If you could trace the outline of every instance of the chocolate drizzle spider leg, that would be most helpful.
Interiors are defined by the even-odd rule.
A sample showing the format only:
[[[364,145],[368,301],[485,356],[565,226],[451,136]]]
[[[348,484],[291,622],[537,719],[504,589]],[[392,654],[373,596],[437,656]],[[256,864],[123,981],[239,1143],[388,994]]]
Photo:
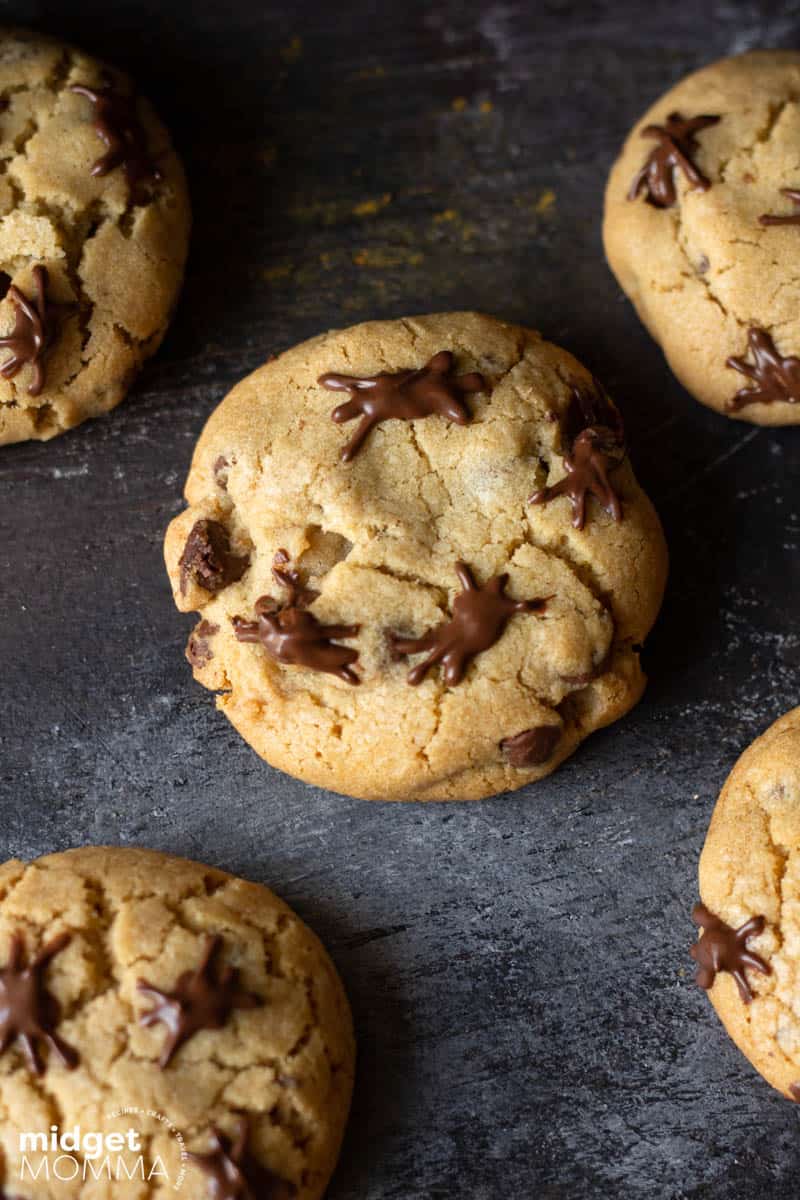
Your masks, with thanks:
[[[691,188],[705,192],[711,187],[711,182],[695,164],[693,156],[699,148],[697,133],[718,123],[721,118],[717,115],[707,115],[685,118],[677,111],[668,116],[664,125],[652,124],[641,130],[641,137],[656,139],[658,143],[633,181],[628,194],[628,200],[634,200],[643,192],[648,203],[659,208],[671,207],[677,202],[675,178],[678,171],[682,172]]]

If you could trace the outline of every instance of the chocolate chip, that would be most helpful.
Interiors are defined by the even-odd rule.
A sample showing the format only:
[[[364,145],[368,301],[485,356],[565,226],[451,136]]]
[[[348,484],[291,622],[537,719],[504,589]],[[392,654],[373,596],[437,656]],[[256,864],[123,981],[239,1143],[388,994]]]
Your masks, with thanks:
[[[561,736],[561,726],[548,724],[529,728],[516,735],[502,740],[500,746],[512,766],[522,768],[542,764],[550,758]]]
[[[212,468],[216,483],[222,491],[227,491],[228,477],[227,472],[230,465],[227,458],[221,454],[215,461]]]
[[[211,638],[219,631],[219,626],[204,619],[200,621],[189,637],[186,648],[186,657],[193,668],[203,669],[213,657],[209,642]]]
[[[239,580],[247,569],[249,562],[248,556],[237,556],[231,552],[228,532],[221,523],[208,519],[200,519],[191,529],[179,562],[181,594],[185,594],[187,583],[189,579],[209,593],[215,594],[230,584]]]

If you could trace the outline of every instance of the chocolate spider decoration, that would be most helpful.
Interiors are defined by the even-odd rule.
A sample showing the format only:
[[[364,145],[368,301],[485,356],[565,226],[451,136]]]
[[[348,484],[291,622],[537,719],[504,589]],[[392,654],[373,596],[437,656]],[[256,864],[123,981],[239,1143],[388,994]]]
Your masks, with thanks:
[[[454,424],[465,425],[472,419],[462,397],[487,390],[484,377],[476,372],[458,376],[454,375],[454,355],[449,351],[439,351],[421,368],[393,373],[383,372],[375,376],[362,378],[332,373],[322,374],[317,382],[329,390],[348,392],[350,399],[334,409],[331,415],[334,422],[345,423],[361,416],[361,421],[354,434],[341,451],[342,462],[349,462],[356,456],[373,427],[389,419],[415,420],[438,414]]]
[[[283,605],[270,596],[263,596],[255,602],[255,620],[247,621],[237,616],[232,619],[236,638],[241,642],[261,644],[274,661],[289,665],[297,665],[316,671],[332,674],[354,686],[361,681],[351,665],[358,661],[358,651],[338,644],[335,639],[356,637],[361,625],[324,625],[305,609],[319,594],[300,585],[298,572],[287,569],[289,558],[285,550],[279,550],[273,561],[273,576],[278,584],[287,590],[287,599]]]
[[[431,629],[419,638],[409,638],[390,631],[388,636],[392,653],[395,658],[426,652],[427,658],[410,670],[406,681],[413,686],[420,684],[433,666],[441,663],[446,684],[451,687],[460,683],[472,659],[495,644],[501,636],[510,617],[516,613],[533,613],[543,611],[549,597],[530,600],[513,600],[504,594],[508,574],[495,575],[482,586],[476,584],[470,568],[463,562],[457,562],[454,567],[463,591],[454,598],[452,617]]]
[[[294,1188],[263,1166],[248,1152],[249,1122],[247,1117],[242,1116],[237,1120],[235,1135],[231,1138],[213,1125],[210,1132],[211,1150],[205,1154],[189,1153],[188,1157],[203,1171],[207,1178],[206,1200],[286,1200],[294,1194]]]
[[[234,1009],[251,1009],[262,1004],[259,998],[238,987],[238,971],[229,965],[218,972],[214,972],[213,961],[222,945],[222,936],[207,937],[204,953],[197,968],[180,974],[173,991],[165,991],[142,979],[137,980],[137,990],[154,1002],[154,1007],[140,1016],[139,1023],[146,1028],[158,1023],[166,1025],[168,1032],[159,1060],[160,1069],[165,1069],[179,1048],[196,1033],[203,1030],[217,1030],[223,1028]]]
[[[8,287],[6,294],[15,305],[15,323],[11,333],[0,338],[0,347],[9,349],[11,356],[0,367],[0,373],[7,379],[14,378],[24,365],[32,366],[33,378],[28,388],[29,395],[36,396],[42,392],[46,377],[43,360],[53,345],[59,333],[62,315],[74,306],[67,304],[57,304],[47,299],[46,291],[49,280],[47,269],[38,264],[33,269],[34,298],[30,299],[13,284]]]
[[[751,1003],[753,995],[745,974],[745,968],[750,968],[766,975],[771,974],[771,966],[757,954],[747,949],[747,940],[762,933],[767,922],[763,916],[753,917],[736,930],[714,915],[704,904],[700,903],[693,908],[692,919],[705,932],[690,949],[690,955],[698,965],[696,981],[705,991],[711,988],[718,973],[724,971],[732,974],[744,1003]]]
[[[641,137],[655,138],[658,142],[635,177],[628,193],[628,200],[634,200],[644,190],[647,202],[660,209],[674,206],[677,198],[675,179],[676,172],[680,169],[693,189],[704,191],[711,187],[711,182],[699,169],[691,158],[699,148],[696,136],[698,132],[720,122],[720,116],[703,115],[685,119],[679,112],[673,112],[667,118],[665,125],[650,124],[641,131]]]
[[[624,456],[624,432],[621,417],[596,379],[590,389],[582,383],[572,385],[572,397],[562,424],[562,435],[569,448],[563,455],[563,464],[567,474],[556,484],[539,489],[530,496],[528,502],[535,505],[545,504],[562,495],[567,496],[572,504],[572,525],[580,531],[585,526],[587,498],[591,494],[615,521],[622,520],[622,505],[608,477],[608,471],[618,464]]]
[[[800,210],[790,214],[783,215],[767,214],[763,214],[759,217],[759,221],[762,226],[800,225]],[[800,189],[781,188],[781,194],[787,197],[796,207],[800,206]]]
[[[748,349],[754,360],[751,364],[746,358],[731,356],[726,361],[726,365],[744,375],[754,385],[742,387],[728,403],[728,411],[735,411],[755,403],[767,404],[776,402],[795,403],[800,402],[800,360],[796,357],[781,357],[771,337],[765,330],[751,327],[748,332]]]
[[[105,176],[119,166],[123,168],[134,203],[141,203],[145,199],[142,183],[160,181],[163,177],[162,172],[148,152],[146,134],[138,115],[136,97],[118,92],[111,83],[95,88],[82,84],[71,85],[70,90],[88,99],[93,106],[95,131],[107,148],[106,153],[96,160],[91,169],[92,176]]]
[[[11,938],[8,962],[0,970],[0,1054],[4,1053],[12,1042],[18,1041],[29,1068],[35,1075],[43,1075],[44,1068],[39,1049],[41,1043],[46,1044],[66,1068],[73,1069],[78,1063],[78,1054],[53,1031],[60,1018],[60,1009],[57,1001],[46,989],[43,978],[44,971],[54,957],[62,951],[70,941],[70,935],[65,932],[49,940],[28,965],[24,966],[24,944],[22,936],[16,933]]]

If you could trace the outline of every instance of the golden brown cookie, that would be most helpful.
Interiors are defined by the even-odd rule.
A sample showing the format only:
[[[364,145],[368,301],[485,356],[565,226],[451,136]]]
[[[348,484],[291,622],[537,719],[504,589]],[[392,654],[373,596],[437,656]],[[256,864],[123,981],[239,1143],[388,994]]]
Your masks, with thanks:
[[[202,865],[148,850],[87,847],[25,863],[13,859],[0,868],[0,1188],[8,1196],[104,1199],[180,1195],[203,1200],[248,1194],[279,1200],[319,1200],[337,1159],[349,1105],[355,1063],[350,1011],[339,978],[320,943],[282,901],[265,888]]]
[[[776,425],[800,423],[800,284],[796,267],[800,254],[800,165],[796,154],[800,136],[800,52],[757,51],[716,62],[682,80],[650,108],[631,132],[611,172],[606,192],[604,239],[608,263],[681,382],[698,400],[723,414],[757,424]]]
[[[800,971],[800,707],[783,716],[746,750],[732,771],[718,799],[700,861],[700,903],[693,915],[703,934],[691,951],[698,964],[697,981],[709,990],[709,996],[728,1033],[761,1074],[785,1096],[800,1101],[800,1009],[798,1005],[798,975]]]
[[[177,298],[187,251],[190,215],[183,170],[158,119],[122,74],[71,48],[32,33],[2,29],[0,37],[0,444],[31,439],[47,439],[119,404],[141,365],[160,345]]]
[[[644,685],[638,652],[655,618],[664,588],[666,553],[660,525],[627,460],[619,414],[601,387],[574,358],[532,332],[469,312],[364,324],[323,335],[286,352],[241,382],[214,412],[199,441],[185,490],[189,506],[168,529],[164,551],[178,609],[202,613],[186,651],[199,681],[218,693],[218,705],[257,752],[274,765],[306,781],[359,797],[391,799],[469,799],[515,788],[550,773],[590,732],[619,718],[639,699]]]

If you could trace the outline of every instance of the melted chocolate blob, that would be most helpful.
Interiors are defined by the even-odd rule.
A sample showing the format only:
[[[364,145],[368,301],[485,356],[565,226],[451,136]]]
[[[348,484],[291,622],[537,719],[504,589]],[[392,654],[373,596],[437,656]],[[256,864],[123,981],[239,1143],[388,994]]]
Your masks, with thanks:
[[[186,657],[192,667],[200,669],[206,666],[213,657],[213,653],[210,647],[210,640],[219,630],[219,626],[203,618],[189,636],[186,648]]]
[[[139,1021],[144,1028],[160,1022],[167,1026],[168,1033],[159,1061],[160,1069],[165,1069],[181,1045],[200,1030],[217,1030],[223,1028],[234,1009],[250,1009],[260,1006],[262,1000],[238,987],[238,971],[227,965],[218,974],[213,971],[213,960],[222,945],[222,936],[212,936],[207,939],[204,953],[200,963],[194,971],[186,971],[179,976],[173,991],[163,991],[142,978],[137,981],[137,989],[154,1002],[154,1007],[140,1016]]]
[[[39,1050],[40,1043],[46,1044],[66,1068],[73,1069],[78,1063],[78,1054],[53,1031],[60,1018],[60,1011],[57,1001],[46,989],[43,978],[44,971],[52,959],[66,947],[71,937],[65,932],[55,937],[43,947],[28,966],[24,966],[24,944],[21,934],[14,934],[11,940],[8,963],[0,970],[0,1054],[4,1053],[12,1042],[18,1041],[29,1068],[35,1075],[43,1075],[44,1067]]]
[[[736,411],[755,403],[767,404],[777,402],[800,403],[800,359],[793,357],[781,358],[770,335],[763,329],[751,327],[748,333],[748,350],[754,360],[751,364],[744,358],[730,356],[726,361],[726,365],[738,371],[751,381],[753,386],[741,388],[727,404],[728,411]]]
[[[504,595],[504,591],[508,578],[507,573],[495,576],[482,586],[477,586],[469,567],[464,562],[457,562],[455,570],[463,591],[453,600],[453,618],[434,627],[419,638],[408,638],[393,632],[388,633],[394,658],[426,652],[427,657],[409,672],[407,679],[411,686],[419,685],[433,666],[441,663],[445,682],[452,687],[460,683],[471,660],[495,644],[501,636],[510,617],[516,613],[531,613],[543,611],[549,598],[515,601]]]
[[[549,724],[530,728],[514,736],[502,740],[500,746],[512,767],[523,768],[538,765],[547,761],[551,756],[561,736],[561,728],[557,725]]]
[[[763,933],[766,923],[764,916],[753,917],[737,929],[731,928],[700,902],[693,908],[692,919],[703,931],[703,936],[690,948],[690,955],[698,965],[695,981],[706,990],[711,988],[718,973],[724,971],[733,975],[744,1003],[751,1003],[753,995],[744,972],[748,967],[765,975],[771,974],[771,967],[757,954],[748,950],[746,944],[749,938]]]
[[[669,115],[665,125],[649,125],[642,130],[641,136],[658,139],[658,144],[649,155],[644,165],[635,177],[628,194],[628,200],[634,200],[644,190],[647,202],[656,207],[664,208],[673,206],[676,202],[675,173],[680,169],[693,189],[706,191],[712,183],[699,169],[693,161],[692,157],[699,147],[696,137],[698,132],[719,122],[720,116],[699,116],[686,119],[676,112]]]
[[[237,556],[230,551],[230,542],[227,530],[221,523],[208,519],[201,519],[195,523],[190,532],[179,562],[181,594],[185,594],[187,583],[189,579],[207,592],[215,594],[242,577],[249,566],[248,556]]]
[[[331,416],[335,423],[346,423],[360,416],[361,421],[354,434],[341,452],[341,460],[348,463],[355,457],[373,427],[389,419],[413,420],[438,415],[456,424],[465,425],[470,421],[470,414],[463,401],[463,396],[487,390],[484,377],[477,372],[454,377],[454,355],[448,351],[441,351],[433,356],[422,368],[361,378],[331,373],[322,375],[317,382],[330,390],[348,392],[350,399],[333,410]]]

